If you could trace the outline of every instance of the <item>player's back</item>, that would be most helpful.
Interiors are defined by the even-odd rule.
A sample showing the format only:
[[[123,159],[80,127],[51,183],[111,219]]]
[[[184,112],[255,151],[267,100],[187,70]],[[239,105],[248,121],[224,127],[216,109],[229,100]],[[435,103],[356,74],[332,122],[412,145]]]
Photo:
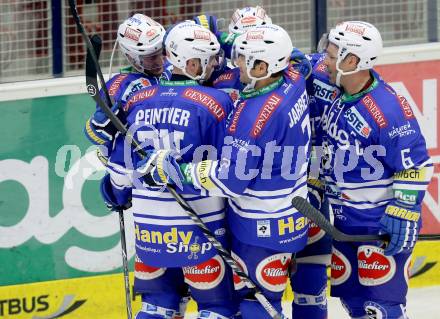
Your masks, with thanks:
[[[310,128],[308,105],[308,98],[303,77],[293,71],[287,74],[293,78],[285,77],[278,88],[267,93],[246,99],[240,100],[229,123],[228,132],[232,139],[234,148],[241,149],[253,154],[247,154],[246,161],[246,167],[240,167],[239,151],[235,159],[235,170],[231,182],[223,181],[228,184],[229,190],[241,194],[230,199],[230,212],[229,223],[232,231],[237,238],[246,243],[283,251],[297,251],[305,245],[307,238],[307,222],[291,205],[291,199],[295,196],[305,197],[307,193],[306,180],[307,167],[309,156]],[[238,190],[239,184],[244,185],[244,190]],[[242,177],[236,174],[242,171]],[[242,182],[243,177],[248,180]],[[256,168],[255,174],[251,171]]]
[[[226,119],[232,108],[232,102],[226,94],[214,89],[197,85],[193,80],[175,85],[176,81],[162,81],[161,84],[143,90],[129,100],[125,108],[127,115],[127,123],[129,127],[133,125],[137,126],[135,137],[141,142],[150,141],[150,143],[144,145],[158,149],[165,148],[170,148],[187,151],[181,157],[186,161],[192,161],[192,156],[198,147],[204,145],[210,145],[221,148],[225,131]]]
[[[183,161],[190,162],[194,159],[198,161],[208,158],[217,159],[217,154],[211,149],[223,143],[226,117],[232,106],[232,102],[226,94],[217,90],[200,86],[193,81],[162,81],[160,85],[151,86],[136,93],[129,99],[125,107],[128,129],[145,150],[158,149],[173,149],[180,150]],[[149,265],[172,266],[184,266],[192,263],[189,247],[193,243],[204,249],[194,252],[200,254],[195,258],[201,262],[215,255],[215,249],[208,243],[204,243],[204,236],[191,220],[187,213],[179,205],[165,188],[149,187],[145,183],[133,182],[132,207],[136,230],[140,234],[136,240],[137,245],[143,246],[141,232],[149,230],[148,234],[157,233],[167,234],[178,242],[166,242],[165,238],[155,243],[148,241],[149,250],[142,252],[140,258],[149,261]],[[225,203],[223,198],[201,195],[192,188],[185,186],[182,190],[178,190],[200,217],[210,230],[216,234],[221,242],[225,239],[224,230]],[[127,165],[123,139],[119,136],[115,149],[112,153],[109,164],[110,168],[116,171]],[[132,154],[134,168],[139,158]],[[201,151],[207,149],[211,151],[209,155]],[[160,254],[150,248],[156,247]]]

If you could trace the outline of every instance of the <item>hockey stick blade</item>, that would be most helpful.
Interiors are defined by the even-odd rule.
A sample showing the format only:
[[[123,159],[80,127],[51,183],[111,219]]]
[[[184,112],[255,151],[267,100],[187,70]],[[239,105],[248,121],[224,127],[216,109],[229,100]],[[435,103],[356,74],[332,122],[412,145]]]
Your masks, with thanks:
[[[168,190],[176,200],[181,207],[186,210],[189,216],[200,229],[211,243],[223,259],[242,280],[248,288],[252,289],[256,298],[271,317],[275,319],[281,319],[282,315],[278,312],[264,295],[259,288],[241,268],[231,255],[221,244],[210,231],[197,214],[186,202],[180,194],[178,194],[172,185],[167,185]],[[87,86],[91,85],[96,89],[93,95],[89,93],[92,97],[105,113],[119,132],[127,136],[131,141],[131,143],[142,158],[146,156],[145,152],[139,145],[135,139],[128,132],[126,128],[119,119],[114,115],[109,106],[111,103],[106,104],[102,99],[99,93],[96,76],[91,76],[86,78]],[[87,34],[82,25],[76,9],[76,5],[74,0],[69,0],[71,12],[78,29],[82,36],[90,53],[91,59],[95,64],[95,68],[98,75],[99,79],[103,81],[103,77],[102,72],[91,42]],[[108,91],[104,81],[100,83],[105,96],[109,97]]]
[[[385,234],[381,235],[352,235],[346,234],[340,231],[334,226],[330,222],[320,211],[315,208],[305,199],[301,197],[297,196],[292,199],[292,205],[301,213],[306,217],[313,221],[314,223],[328,234],[335,240],[343,242],[354,242],[383,241],[388,241],[389,236]]]
[[[96,77],[98,72],[97,72],[95,63],[93,61],[92,54],[88,48],[87,50],[86,61],[86,65],[85,72],[86,78],[94,78],[97,85]],[[94,35],[90,37],[90,41],[94,50],[96,56],[99,62],[99,58],[102,46],[102,42],[101,38],[97,35]],[[88,93],[93,97],[97,92],[95,87],[90,85],[90,89],[88,86],[87,89]],[[89,82],[93,82],[91,81],[86,81]]]

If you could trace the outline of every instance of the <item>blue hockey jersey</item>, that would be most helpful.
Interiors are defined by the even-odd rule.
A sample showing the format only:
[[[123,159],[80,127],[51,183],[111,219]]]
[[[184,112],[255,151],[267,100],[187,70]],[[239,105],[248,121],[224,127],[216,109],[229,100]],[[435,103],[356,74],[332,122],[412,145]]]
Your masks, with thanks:
[[[226,94],[218,90],[197,85],[195,81],[162,81],[161,84],[146,88],[133,95],[126,103],[127,123],[131,133],[145,149],[176,149],[181,151],[182,160],[187,162],[218,158],[214,148],[221,148],[226,128],[225,122],[228,114],[232,109],[232,102]],[[108,165],[111,175],[113,187],[116,191],[132,187],[132,208],[135,224],[135,239],[138,257],[147,265],[158,267],[175,267],[198,264],[211,258],[218,253],[186,213],[166,190],[147,186],[132,176],[132,171],[139,159],[130,146],[124,145],[123,137],[118,137],[115,148],[112,153]],[[226,246],[224,199],[217,197],[211,197],[183,189],[182,195],[220,242]]]
[[[106,84],[107,89],[110,96],[114,102],[119,104],[121,109],[124,107],[128,99],[134,94],[142,89],[159,83],[159,77],[156,77],[137,72],[133,72],[133,68],[126,68],[121,70],[121,73],[114,75]],[[93,144],[99,145],[110,144],[95,134],[94,129],[100,129],[98,128],[93,128],[92,118],[87,120],[84,131],[86,136]],[[164,64],[165,71],[162,73],[161,78],[168,79],[170,76],[170,64]],[[117,131],[112,125],[106,129],[106,133],[113,136],[117,134]],[[124,124],[125,122],[125,116],[120,111],[117,115]],[[105,145],[107,149],[107,154],[111,149],[112,145]],[[100,94],[105,102],[104,93],[101,89]],[[100,106],[96,104],[96,111],[100,110]]]
[[[307,169],[309,157],[310,127],[308,104],[308,98],[305,88],[305,80],[300,74],[291,70],[276,83],[247,95],[243,95],[236,105],[228,124],[227,134],[220,161],[204,161],[195,166],[192,171],[193,183],[207,195],[228,197],[228,216],[229,226],[235,237],[245,243],[257,246],[270,248],[282,252],[295,252],[303,248],[307,241],[308,221],[291,204],[291,199],[295,196],[307,197]]]
[[[239,97],[240,91],[242,91],[244,87],[240,80],[240,68],[233,68],[226,71],[216,78],[213,82],[213,87],[217,89],[221,90],[227,93],[231,98],[235,102]]]
[[[432,164],[427,151],[425,141],[411,107],[404,97],[399,95],[372,70],[371,73],[374,78],[372,85],[365,91],[351,96],[339,93],[335,98],[326,99],[327,93],[322,88],[327,89],[329,84],[324,82],[320,89],[324,98],[323,115],[320,122],[324,149],[324,165],[323,170],[325,177],[326,193],[332,206],[335,217],[335,226],[349,233],[377,233],[379,229],[379,221],[384,213],[386,206],[394,199],[399,197],[396,191],[408,194],[418,192],[418,200],[413,203],[420,206],[425,191],[432,174]]]

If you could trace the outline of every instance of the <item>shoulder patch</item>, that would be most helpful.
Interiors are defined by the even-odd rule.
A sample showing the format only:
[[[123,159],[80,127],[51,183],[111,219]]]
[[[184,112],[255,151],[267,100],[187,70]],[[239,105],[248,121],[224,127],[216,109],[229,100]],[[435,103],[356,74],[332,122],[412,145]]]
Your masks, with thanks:
[[[363,105],[367,108],[368,111],[380,128],[384,128],[388,125],[387,121],[384,115],[370,94],[368,94],[361,100]]]
[[[403,112],[406,119],[411,119],[415,118],[414,114],[410,105],[404,96],[398,95],[397,95],[399,102],[399,104]]]
[[[182,97],[186,98],[186,99],[194,101],[205,106],[212,115],[219,121],[224,120],[226,113],[222,106],[211,96],[205,93],[192,88],[188,88],[183,92]]]
[[[231,121],[231,123],[228,128],[228,132],[233,133],[235,133],[237,128],[238,121],[247,101],[243,101],[245,102],[241,102],[235,110],[234,109],[233,117]]]
[[[121,74],[119,75],[118,75],[111,85],[108,91],[110,96],[114,96],[120,87],[120,86],[123,81],[128,75],[129,74]]]
[[[282,97],[273,92],[266,100],[261,108],[259,113],[253,125],[251,132],[251,136],[254,138],[258,137],[261,133],[268,121],[282,101]]]
[[[124,108],[124,111],[128,111],[131,106],[136,103],[150,98],[154,96],[158,90],[157,87],[152,87],[154,88],[144,89],[142,90],[137,93],[130,98],[127,102]]]

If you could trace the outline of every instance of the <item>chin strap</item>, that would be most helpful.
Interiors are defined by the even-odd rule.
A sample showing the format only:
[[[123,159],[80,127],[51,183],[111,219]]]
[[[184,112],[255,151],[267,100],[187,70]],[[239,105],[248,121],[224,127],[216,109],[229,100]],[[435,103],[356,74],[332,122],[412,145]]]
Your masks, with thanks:
[[[118,41],[116,40],[114,45],[113,48],[110,60],[109,70],[108,79],[106,80],[110,80],[110,79],[112,75],[112,67],[114,55],[116,51],[116,49],[118,45]]]

